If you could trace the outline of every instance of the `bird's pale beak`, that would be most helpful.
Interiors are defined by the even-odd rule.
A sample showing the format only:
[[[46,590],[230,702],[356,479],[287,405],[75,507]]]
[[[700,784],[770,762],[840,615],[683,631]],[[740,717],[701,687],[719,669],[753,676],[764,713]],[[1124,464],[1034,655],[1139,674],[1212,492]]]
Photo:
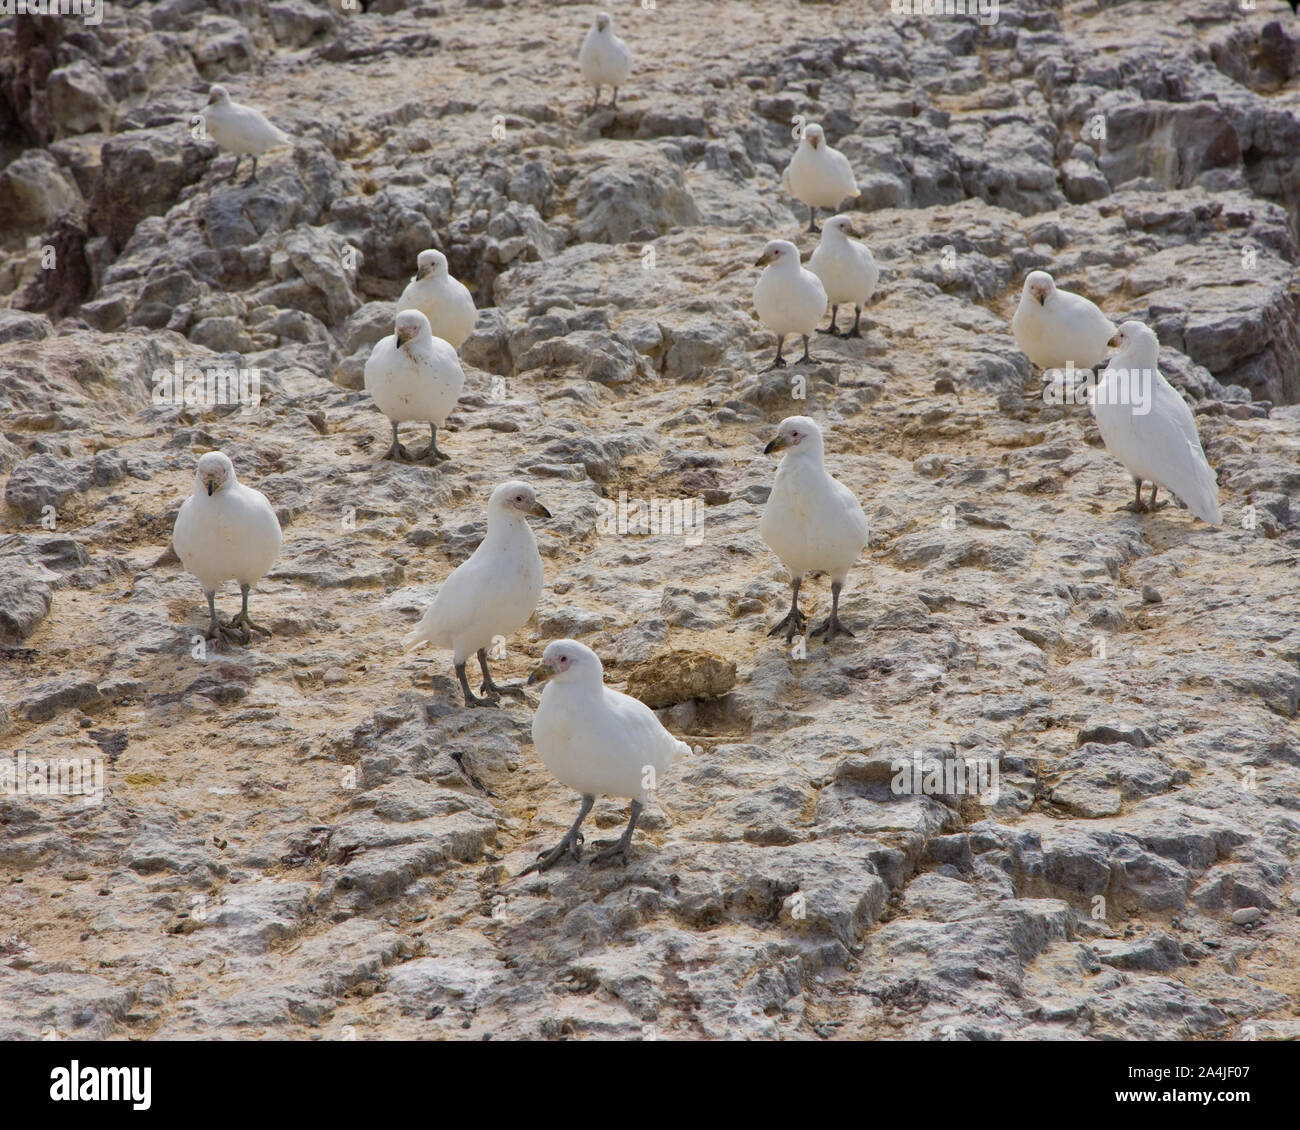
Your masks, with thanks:
[[[815,136],[809,138],[810,146],[815,149],[819,146],[819,139]]]
[[[1045,295],[1039,293],[1036,297],[1041,307],[1045,305]]]
[[[1119,341],[1118,334],[1111,337],[1108,341],[1108,348],[1113,349],[1119,348]]]
[[[545,682],[554,676],[555,672],[553,667],[545,662],[537,666],[532,672],[526,682],[526,685],[533,686]]]
[[[528,513],[535,517],[547,519],[553,518],[551,512],[543,505],[539,502],[535,502],[530,508]]]
[[[214,484],[212,480],[208,480],[207,485],[206,483],[208,496],[212,496],[214,488]]]
[[[755,266],[764,266],[768,261],[768,256],[765,251],[754,263]]]
[[[764,449],[764,454],[770,454],[784,449],[788,446],[788,442],[783,436],[779,435],[767,444]]]
[[[424,279],[428,277],[432,272],[432,268],[426,265],[417,269],[417,278]]]

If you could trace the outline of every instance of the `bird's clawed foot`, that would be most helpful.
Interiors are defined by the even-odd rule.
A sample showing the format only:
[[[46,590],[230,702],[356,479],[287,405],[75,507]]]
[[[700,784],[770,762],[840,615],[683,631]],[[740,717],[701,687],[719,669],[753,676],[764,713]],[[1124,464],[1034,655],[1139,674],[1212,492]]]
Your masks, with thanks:
[[[769,631],[768,636],[775,637],[785,631],[786,635],[786,642],[791,642],[796,635],[802,635],[806,629],[806,616],[797,609],[792,609],[783,619]]]
[[[630,840],[626,837],[621,837],[617,840],[597,841],[593,846],[603,849],[591,857],[588,865],[594,868],[606,866],[618,858],[626,866],[628,862],[627,854]]]
[[[251,639],[251,635],[246,631],[240,630],[229,621],[211,620],[205,635],[205,639],[212,642],[246,645]]]
[[[499,705],[495,699],[489,698],[477,698],[470,689],[467,678],[464,663],[454,665],[458,681],[461,688],[466,707],[489,707],[494,708]]]
[[[830,643],[836,635],[846,636],[854,639],[854,633],[842,624],[837,615],[833,615],[827,619],[817,624],[809,630],[809,637],[815,637],[824,635],[826,644]]]
[[[254,632],[262,634],[269,638],[273,635],[270,630],[252,621],[245,608],[224,626],[223,630],[238,629],[242,635],[244,643],[251,641],[251,636]]]
[[[450,456],[442,452],[435,445],[431,445],[417,457],[417,461],[424,463],[431,467],[450,459]]]
[[[412,463],[416,461],[408,450],[399,442],[395,441],[388,451],[383,457],[384,460],[389,460],[402,463]]]
[[[520,878],[532,872],[546,872],[568,854],[576,861],[580,861],[584,837],[581,832],[571,831],[561,842],[547,852],[540,853],[532,864],[519,873]]]
[[[521,699],[527,700],[526,693],[520,685],[516,684],[497,685],[488,678],[482,682],[479,688],[480,693],[488,695],[495,700],[503,694],[517,696]]]

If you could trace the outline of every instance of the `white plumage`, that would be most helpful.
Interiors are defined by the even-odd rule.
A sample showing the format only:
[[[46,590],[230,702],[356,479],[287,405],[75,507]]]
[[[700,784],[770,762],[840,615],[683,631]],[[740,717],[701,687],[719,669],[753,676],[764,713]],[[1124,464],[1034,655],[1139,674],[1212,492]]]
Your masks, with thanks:
[[[859,196],[859,191],[850,162],[842,152],[826,143],[823,128],[813,122],[804,127],[799,146],[782,176],[782,187],[810,208],[809,231],[816,231],[815,218],[817,208],[836,208],[845,200]]]
[[[433,335],[447,342],[457,351],[473,332],[478,312],[469,289],[450,275],[446,256],[435,248],[420,252],[417,261],[417,272],[403,292],[397,303],[397,311],[417,309],[427,317]]]
[[[1179,497],[1195,515],[1212,526],[1222,524],[1216,476],[1205,457],[1190,408],[1175,388],[1163,377],[1158,368],[1159,342],[1153,330],[1139,322],[1127,321],[1119,328],[1115,340],[1118,349],[1098,382],[1093,398],[1093,409],[1098,428],[1109,452],[1123,464],[1135,481],[1137,490],[1136,509],[1145,509],[1141,502],[1141,481],[1153,482],[1152,503],[1158,486]]]
[[[234,102],[224,86],[215,85],[210,89],[209,104],[202,114],[206,134],[224,149],[237,155],[229,179],[234,179],[241,156],[248,155],[254,159],[250,181],[255,180],[257,159],[274,148],[292,144],[292,139],[269,121],[256,109]]]
[[[263,494],[238,482],[232,461],[220,451],[204,454],[197,463],[193,494],[182,504],[174,525],[173,546],[186,570],[196,577],[208,599],[211,618],[210,636],[215,637],[219,625],[212,599],[224,581],[235,580],[244,592],[243,612],[228,627],[255,627],[247,617],[248,592],[273,566],[282,544],[282,532],[273,508]]]
[[[1012,320],[1013,334],[1020,349],[1039,369],[1064,368],[1069,361],[1078,369],[1092,368],[1109,356],[1108,343],[1115,333],[1115,327],[1096,305],[1085,297],[1057,288],[1051,275],[1043,271],[1033,271],[1026,278],[1019,304]]]
[[[497,486],[489,499],[486,535],[473,554],[447,577],[424,616],[403,641],[408,649],[427,643],[451,652],[468,704],[478,704],[470,694],[463,672],[467,659],[492,645],[496,637],[506,637],[523,628],[535,611],[543,583],[543,566],[534,536],[525,516],[550,517],[550,513],[536,501],[533,488],[524,482],[512,481]],[[480,655],[486,689],[492,689],[484,656]]]
[[[596,89],[593,110],[598,106],[601,87],[609,85],[614,89],[611,107],[616,107],[617,91],[626,81],[630,74],[632,60],[631,53],[626,44],[613,33],[612,18],[609,13],[602,12],[596,16],[592,26],[586,34],[579,52],[579,64],[585,81]]]
[[[789,417],[781,422],[777,436],[764,451],[785,451],[760,523],[760,534],[781,560],[791,575],[793,594],[791,613],[771,634],[786,628],[790,640],[803,626],[797,595],[803,578],[809,572],[826,572],[832,580],[833,610],[826,623],[827,643],[836,634],[852,635],[838,623],[837,609],[840,589],[869,539],[868,521],[856,496],[825,470],[823,437],[817,423],[808,417]]]
[[[802,360],[809,360],[808,343],[827,307],[827,293],[819,277],[801,266],[797,247],[789,241],[775,240],[768,243],[756,265],[765,265],[753,292],[754,306],[763,325],[778,336],[778,348],[774,366],[779,367],[785,364],[782,354],[784,338],[788,333],[799,333],[804,339],[805,350]]]
[[[410,457],[398,440],[398,426],[411,420],[431,424],[431,442],[427,455],[431,461],[446,457],[436,448],[436,431],[456,405],[464,385],[464,373],[454,348],[445,340],[433,337],[427,317],[420,310],[410,309],[397,313],[395,321],[395,332],[376,343],[364,367],[364,384],[377,406],[391,421],[394,445],[386,457],[403,460]]]
[[[859,328],[861,309],[869,302],[875,291],[879,277],[879,269],[869,248],[849,237],[855,234],[852,217],[838,214],[824,224],[821,239],[809,262],[808,269],[821,280],[831,305],[832,319],[829,332],[834,333],[836,307],[844,301],[855,305],[854,327],[843,335],[847,337],[861,336]]]
[[[626,797],[644,805],[674,760],[690,753],[690,748],[666,730],[649,707],[636,699],[605,686],[601,661],[591,649],[571,639],[550,642],[543,654],[543,664],[551,669],[532,724],[532,737],[539,757],[556,779],[584,795]]]

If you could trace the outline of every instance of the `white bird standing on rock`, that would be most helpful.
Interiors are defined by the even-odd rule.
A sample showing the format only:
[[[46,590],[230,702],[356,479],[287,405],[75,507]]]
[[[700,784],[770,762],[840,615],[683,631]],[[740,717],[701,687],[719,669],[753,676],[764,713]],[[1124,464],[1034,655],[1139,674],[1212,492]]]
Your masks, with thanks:
[[[436,433],[456,404],[463,389],[465,377],[455,350],[447,341],[433,336],[426,316],[417,309],[401,310],[395,318],[395,333],[380,340],[373,348],[364,368],[364,384],[379,409],[389,418],[392,428],[392,448],[383,458],[399,461],[426,459],[430,465],[449,458],[436,447]],[[428,422],[431,428],[430,444],[423,456],[413,457],[399,442],[399,424],[408,421]]]
[[[246,185],[256,180],[257,159],[274,148],[293,144],[292,139],[255,109],[234,102],[223,85],[213,85],[210,90],[208,106],[202,113],[205,131],[219,146],[235,154],[236,160],[228,180],[234,180],[242,155],[251,155],[253,162],[251,172]]]
[[[792,605],[788,615],[768,633],[773,636],[785,629],[787,643],[804,630],[806,621],[797,604],[803,576],[813,571],[825,572],[831,577],[832,609],[828,620],[812,629],[811,635],[824,634],[828,645],[836,634],[854,635],[838,621],[839,596],[848,573],[869,541],[868,521],[856,496],[825,470],[823,437],[817,423],[808,417],[796,416],[781,421],[777,436],[764,449],[764,454],[786,450],[760,523],[760,534],[791,573]]]
[[[631,71],[632,57],[626,43],[614,34],[612,28],[612,15],[602,12],[596,15],[593,25],[586,34],[579,53],[579,62],[585,81],[595,88],[595,98],[591,112],[599,108],[600,88],[607,85],[614,89],[610,108],[617,109],[617,91],[626,81]]]
[[[1107,450],[1123,464],[1135,481],[1136,497],[1127,507],[1139,513],[1157,509],[1157,487],[1163,487],[1182,500],[1197,517],[1214,527],[1221,524],[1217,479],[1204,454],[1190,408],[1175,388],[1163,377],[1158,368],[1159,342],[1153,330],[1138,321],[1123,322],[1110,345],[1116,350],[1093,392],[1093,411]],[[1143,480],[1152,482],[1149,506],[1142,502],[1141,487]]]
[[[270,636],[272,632],[250,620],[248,607],[250,588],[268,572],[278,556],[282,541],[281,529],[274,510],[261,492],[238,483],[232,461],[220,451],[206,453],[197,462],[193,494],[183,503],[175,521],[172,544],[185,569],[198,579],[207,598],[210,617],[206,638],[249,642],[254,631]],[[224,581],[233,579],[240,584],[243,601],[240,615],[222,624],[215,609],[214,594]]]
[[[856,198],[860,194],[850,162],[842,152],[826,143],[823,129],[819,124],[811,123],[803,128],[799,146],[782,176],[782,187],[810,208],[809,232],[819,232],[816,223],[816,208],[836,208],[847,198]]]
[[[543,854],[520,874],[547,870],[568,853],[580,860],[582,838],[579,829],[598,796],[628,797],[631,801],[629,824],[619,840],[597,842],[601,850],[590,860],[593,865],[621,858],[626,864],[628,847],[641,812],[673,761],[690,753],[690,747],[672,736],[643,702],[604,686],[602,663],[593,650],[571,639],[550,642],[527,683],[547,683],[532,722],[532,734],[537,754],[556,779],[581,793],[581,806],[576,820],[559,844]]]
[[[453,663],[467,706],[492,706],[501,692],[523,694],[517,686],[496,686],[489,672],[486,650],[496,638],[508,636],[523,627],[535,611],[543,583],[542,561],[526,515],[549,519],[552,514],[536,500],[533,488],[522,481],[509,481],[496,487],[489,499],[486,535],[473,554],[447,577],[422,619],[402,641],[408,650],[426,643],[453,652]],[[476,653],[484,678],[479,690],[494,698],[478,699],[470,691],[465,670],[467,659]]]
[[[420,252],[417,261],[417,273],[404,290],[397,303],[397,310],[418,309],[428,319],[433,335],[444,340],[457,350],[473,332],[477,317],[477,311],[470,290],[450,275],[446,256],[435,248]]]
[[[874,294],[880,272],[869,248],[851,238],[857,235],[851,215],[838,215],[824,223],[821,241],[809,260],[808,269],[822,281],[831,305],[831,324],[825,333],[837,335],[836,316],[838,303],[851,302],[855,307],[855,320],[852,329],[839,336],[846,338],[861,337],[860,318],[862,309]]]
[[[1115,333],[1115,327],[1096,305],[1085,297],[1058,289],[1050,273],[1035,270],[1026,277],[1020,301],[1012,320],[1013,334],[1020,349],[1038,369],[1063,369],[1069,361],[1077,369],[1091,369],[1109,355],[1108,343]]]
[[[811,362],[809,342],[826,310],[828,300],[826,290],[819,276],[802,267],[797,247],[789,241],[774,240],[767,243],[755,265],[764,267],[753,293],[754,305],[762,324],[778,335],[778,346],[775,360],[764,372],[787,365],[782,354],[785,335],[798,332],[803,338],[804,350],[800,362]]]

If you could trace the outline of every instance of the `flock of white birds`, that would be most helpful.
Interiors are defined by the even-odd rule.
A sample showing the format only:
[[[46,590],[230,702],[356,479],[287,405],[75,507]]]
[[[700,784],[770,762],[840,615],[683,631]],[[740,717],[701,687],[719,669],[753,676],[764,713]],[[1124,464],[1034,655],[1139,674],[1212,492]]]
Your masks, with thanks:
[[[1151,481],[1151,509],[1159,486],[1178,497],[1203,521],[1220,523],[1216,477],[1205,458],[1188,405],[1158,371],[1158,342],[1149,327],[1131,320],[1117,329],[1091,300],[1059,289],[1045,271],[1028,275],[1011,330],[1020,349],[1039,369],[1089,371],[1111,358],[1094,389],[1093,407],[1102,440],[1138,485],[1133,509],[1144,510],[1141,482]],[[631,799],[631,817],[623,835],[594,856],[599,864],[626,857],[637,819],[664,770],[689,747],[673,737],[645,704],[604,686],[602,663],[592,650],[572,639],[550,642],[527,684],[546,683],[531,726],[537,755],[557,779],[582,794],[582,810],[562,841],[526,870],[545,870],[567,855],[580,858],[581,824],[599,794]],[[405,644],[449,650],[466,706],[494,706],[502,693],[524,694],[519,686],[497,686],[489,673],[487,648],[525,627],[535,610],[544,584],[542,563],[528,519],[552,517],[526,482],[512,481],[497,486],[488,502],[486,536],[469,559],[451,572]],[[430,248],[418,256],[417,273],[399,298],[393,334],[376,343],[364,369],[364,386],[392,426],[392,443],[385,460],[440,462],[437,433],[461,395],[465,378],[457,351],[474,330],[477,313],[470,291],[451,276],[443,252]],[[810,417],[784,419],[764,452],[784,452],[760,525],[761,535],[790,573],[791,611],[770,632],[791,641],[808,633],[798,596],[805,575],[824,572],[831,578],[832,612],[809,634],[831,640],[852,633],[838,618],[842,587],[868,541],[868,521],[856,496],[826,471],[822,430]],[[199,580],[209,605],[208,639],[248,644],[255,632],[271,634],[248,616],[249,591],[272,566],[281,548],[281,530],[266,496],[238,482],[230,458],[212,451],[199,458],[193,493],[178,512],[172,543],[183,565]],[[787,365],[781,349],[789,333],[803,338],[801,363],[813,361],[808,347],[829,307],[831,335],[860,338],[862,309],[873,299],[880,273],[870,250],[857,239],[851,213],[828,218],[806,269],[793,241],[767,242],[752,300],[761,323],[778,337],[773,369]],[[838,209],[859,195],[851,162],[828,143],[819,124],[807,124],[781,182],[784,189],[809,208],[809,230],[815,232],[817,209]],[[251,183],[259,155],[292,141],[256,110],[233,102],[225,88],[213,85],[204,117],[208,136],[236,156],[232,180],[244,155],[252,157]],[[611,107],[632,70],[632,54],[601,12],[583,40],[578,63],[599,107],[601,89],[612,87]],[[244,601],[239,615],[223,621],[214,607],[215,592],[227,579],[239,583]],[[398,439],[402,423],[428,424],[428,449],[412,455]],[[476,655],[483,678],[476,697],[466,677],[466,663]],[[854,306],[853,328],[840,332],[835,319],[841,303]]]

